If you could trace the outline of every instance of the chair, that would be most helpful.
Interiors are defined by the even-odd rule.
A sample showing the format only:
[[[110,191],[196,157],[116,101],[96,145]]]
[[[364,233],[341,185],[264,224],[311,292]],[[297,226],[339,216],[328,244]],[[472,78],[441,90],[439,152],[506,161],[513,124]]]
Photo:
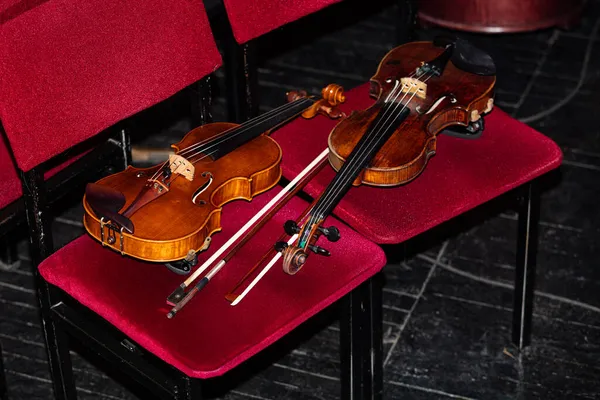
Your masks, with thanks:
[[[257,60],[255,39],[267,33],[338,2],[342,0],[312,0],[297,2],[290,2],[283,0],[252,1],[240,0],[219,0],[219,4],[215,8],[215,27],[218,37],[222,38],[228,111],[228,119],[233,122],[242,122],[258,115],[258,102],[256,98],[257,88]]]
[[[519,197],[518,214],[519,223],[513,318],[513,341],[520,349],[529,344],[535,271],[538,215],[540,198],[535,179],[557,167],[561,164],[562,154],[556,143],[496,108],[485,118],[486,128],[480,140],[466,140],[439,134],[436,155],[431,158],[422,175],[404,186],[386,189],[363,186],[351,189],[334,210],[334,214],[367,238],[381,244],[396,244],[401,243],[508,192]],[[327,147],[327,136],[336,123],[320,119],[311,124],[298,119],[274,133],[273,137],[277,140],[286,155],[283,164],[283,174],[288,178],[295,175],[306,162]],[[346,101],[340,108],[347,111],[366,108],[374,102],[369,96],[369,84],[364,84],[347,92]],[[332,168],[325,168],[305,188],[306,193],[314,197],[321,193],[334,176]]]
[[[207,24],[202,25],[197,22],[203,20],[202,8],[181,0],[167,6],[159,1],[132,3],[128,13],[122,12],[122,2],[49,0],[37,2],[9,2],[0,6],[0,90],[0,117],[10,149],[6,149],[4,137],[0,138],[0,159],[3,187],[0,214],[2,237],[23,219],[27,206],[29,223],[44,218],[49,204],[72,190],[74,182],[98,178],[90,173],[116,166],[122,168],[129,163],[129,143],[123,127],[117,122],[168,97],[213,71],[220,65],[220,59]],[[28,177],[44,187],[43,198],[21,198],[21,181],[18,176]],[[33,236],[33,254],[49,251],[51,244],[48,236],[44,238]],[[177,27],[179,23],[188,24],[193,28],[183,31]],[[207,117],[207,108],[200,108],[197,113]],[[30,206],[34,203],[37,211],[32,214]],[[47,331],[47,340],[52,340],[52,332]],[[0,394],[4,387],[0,382]]]
[[[47,190],[43,177],[44,168],[57,152],[65,151],[68,145],[93,136],[96,131],[89,129],[94,117],[83,121],[61,121],[68,135],[49,149],[41,148],[42,139],[19,129],[17,108],[1,114],[7,122],[6,131],[20,171],[32,246],[32,263],[37,269],[38,290],[56,397],[72,399],[76,396],[69,356],[69,339],[75,338],[158,393],[171,398],[198,398],[198,378],[206,378],[224,373],[274,342],[322,309],[343,298],[341,332],[342,338],[344,398],[380,397],[382,389],[381,353],[382,349],[381,292],[376,279],[372,279],[385,263],[385,257],[378,247],[346,227],[339,226],[345,241],[334,244],[330,249],[335,255],[319,268],[318,258],[314,258],[314,267],[292,278],[280,272],[261,283],[262,290],[257,289],[236,309],[229,308],[222,296],[237,280],[253,260],[272,245],[275,238],[281,233],[283,222],[305,207],[306,203],[296,197],[236,258],[237,269],[230,268],[217,277],[209,288],[172,321],[166,319],[165,295],[182,279],[163,268],[123,257],[104,248],[85,235],[54,252],[49,224],[51,216],[47,211]],[[161,71],[168,73],[171,65],[179,73],[153,80],[150,91],[164,96],[163,86],[189,85],[190,75],[209,74],[220,59],[205,42],[203,64],[196,57],[200,44],[189,44],[189,38],[171,38],[172,43],[184,42],[188,57],[182,57],[176,48],[159,61],[169,64]],[[181,30],[182,21],[177,24],[170,23],[173,29],[196,39],[210,36],[199,21],[206,20],[190,2],[169,2],[162,11],[158,1],[146,4],[150,16],[136,9],[136,18],[155,30],[162,17],[176,14],[189,19],[191,28]],[[269,198],[268,193],[249,204],[241,203],[229,205],[226,213],[237,218],[223,219],[224,231],[215,236],[212,249],[216,248],[228,235]],[[136,111],[127,108],[129,98],[122,99],[118,96],[110,100],[122,105],[121,113],[106,113],[98,125],[107,125]],[[73,10],[75,19],[97,20],[89,9],[84,16]],[[207,322],[221,318],[223,325],[217,330],[208,329]],[[243,330],[233,328],[232,320],[245,322]],[[2,42],[19,56],[10,59],[22,62],[24,55]],[[134,69],[123,72],[122,78],[138,76]],[[50,3],[45,3],[47,13],[60,12]],[[131,86],[129,79],[124,79],[116,85]],[[73,116],[86,108],[71,107]],[[205,314],[204,320],[197,318],[198,309]],[[28,94],[16,92],[15,101]],[[198,62],[194,69],[190,68],[190,59]],[[22,27],[13,27],[11,34],[15,35]],[[196,343],[199,337],[207,338],[204,343]],[[141,273],[146,285],[139,285]],[[143,44],[140,38],[132,39],[139,45]],[[103,11],[103,4],[97,3],[96,8]],[[66,71],[79,80],[74,71]],[[32,21],[18,21],[31,26]],[[26,152],[28,145],[36,151]],[[40,42],[31,37],[32,45]],[[25,16],[36,16],[30,10]],[[142,98],[136,105],[142,107]],[[142,62],[150,63],[147,56]]]

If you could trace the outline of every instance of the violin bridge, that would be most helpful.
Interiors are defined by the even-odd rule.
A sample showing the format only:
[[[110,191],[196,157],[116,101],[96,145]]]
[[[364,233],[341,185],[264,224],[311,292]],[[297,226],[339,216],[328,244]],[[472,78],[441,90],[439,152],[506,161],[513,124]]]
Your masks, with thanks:
[[[401,92],[403,93],[414,94],[418,97],[422,99],[426,99],[427,87],[426,83],[416,78],[411,78],[405,77],[401,79]]]
[[[176,154],[171,154],[169,157],[169,166],[172,174],[179,174],[185,177],[188,181],[193,181],[194,177],[195,169],[192,163],[191,164],[188,160],[181,156]]]

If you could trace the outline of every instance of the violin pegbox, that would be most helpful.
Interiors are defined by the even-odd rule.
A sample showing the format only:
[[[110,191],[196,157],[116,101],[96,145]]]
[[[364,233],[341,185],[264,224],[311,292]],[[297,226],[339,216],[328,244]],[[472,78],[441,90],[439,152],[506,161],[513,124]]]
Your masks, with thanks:
[[[312,118],[320,113],[334,119],[345,117],[347,115],[337,107],[337,106],[345,101],[344,90],[342,86],[335,84],[330,84],[323,89],[321,93],[322,95],[322,99],[316,101],[312,106],[302,113],[302,117],[308,119]]]

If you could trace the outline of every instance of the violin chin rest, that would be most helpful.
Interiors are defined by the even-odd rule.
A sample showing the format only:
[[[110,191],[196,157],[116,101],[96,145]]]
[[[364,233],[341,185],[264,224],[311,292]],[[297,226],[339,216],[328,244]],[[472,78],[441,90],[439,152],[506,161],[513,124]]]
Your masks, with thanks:
[[[119,191],[112,188],[94,183],[89,183],[86,187],[86,198],[87,202],[97,217],[111,222],[131,234],[134,232],[134,226],[132,221],[128,218],[120,214],[119,211],[125,204],[126,200],[124,194]]]
[[[489,54],[473,45],[468,41],[462,38],[452,35],[441,35],[434,38],[433,42],[435,46],[442,47],[449,45],[454,45],[451,59],[452,63],[458,68],[464,71],[478,75],[489,76],[496,74],[496,67],[492,58]]]

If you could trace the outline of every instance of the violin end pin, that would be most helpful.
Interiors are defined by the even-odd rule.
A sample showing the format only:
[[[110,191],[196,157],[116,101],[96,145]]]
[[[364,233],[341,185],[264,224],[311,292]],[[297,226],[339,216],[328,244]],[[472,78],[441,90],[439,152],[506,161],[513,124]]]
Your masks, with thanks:
[[[175,316],[176,312],[172,310],[173,311],[171,311],[167,314],[167,318],[170,319],[171,319]]]

